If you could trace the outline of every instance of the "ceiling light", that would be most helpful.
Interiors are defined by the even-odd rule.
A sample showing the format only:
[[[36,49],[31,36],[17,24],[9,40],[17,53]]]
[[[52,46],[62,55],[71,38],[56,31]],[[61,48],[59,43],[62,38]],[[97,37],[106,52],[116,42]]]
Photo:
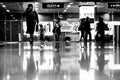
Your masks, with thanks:
[[[2,7],[6,8],[6,5],[2,5]]]
[[[10,10],[5,10],[8,12],[10,12]]]
[[[72,2],[70,3],[68,3],[72,5],[74,3]]]
[[[67,6],[68,8],[72,6],[70,5]]]
[[[68,11],[66,10],[62,11],[64,12]]]

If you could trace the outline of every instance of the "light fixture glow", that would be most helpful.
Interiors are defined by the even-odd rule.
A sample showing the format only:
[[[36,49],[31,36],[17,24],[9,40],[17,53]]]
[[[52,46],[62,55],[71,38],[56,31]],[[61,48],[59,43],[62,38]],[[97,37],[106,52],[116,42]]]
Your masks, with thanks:
[[[68,11],[66,10],[62,11],[64,12]]]
[[[10,12],[10,10],[5,10],[8,12]]]
[[[70,3],[68,3],[72,5],[74,3],[72,2]]]
[[[6,8],[6,5],[2,5],[3,8]]]
[[[67,6],[68,8],[72,6],[70,5]]]

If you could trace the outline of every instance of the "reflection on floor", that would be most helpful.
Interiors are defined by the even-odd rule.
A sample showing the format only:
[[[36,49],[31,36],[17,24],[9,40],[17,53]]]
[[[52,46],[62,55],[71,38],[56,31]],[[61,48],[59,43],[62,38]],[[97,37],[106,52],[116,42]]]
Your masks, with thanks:
[[[7,44],[3,46],[0,47],[0,80],[119,80],[120,78],[119,73],[120,75],[120,62],[119,47],[113,46],[113,43],[111,42],[106,43],[102,42],[97,43],[95,42],[34,42],[31,46],[29,42],[18,42],[20,43],[15,43]]]

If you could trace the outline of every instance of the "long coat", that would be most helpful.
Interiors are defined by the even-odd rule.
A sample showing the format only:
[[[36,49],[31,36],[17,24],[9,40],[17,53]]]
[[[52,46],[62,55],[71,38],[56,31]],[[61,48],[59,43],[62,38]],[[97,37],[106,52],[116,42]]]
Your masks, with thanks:
[[[26,10],[24,14],[25,18],[26,16],[27,28],[27,32],[25,33],[28,33],[33,34],[34,32],[36,23],[38,23],[38,16],[36,11],[28,11]]]

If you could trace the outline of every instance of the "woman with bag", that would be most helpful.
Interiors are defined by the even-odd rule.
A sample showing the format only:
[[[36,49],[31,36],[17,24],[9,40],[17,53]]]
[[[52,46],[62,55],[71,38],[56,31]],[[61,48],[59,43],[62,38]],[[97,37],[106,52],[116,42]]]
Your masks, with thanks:
[[[84,25],[85,18],[83,18],[82,20],[81,18],[80,26],[79,24],[78,30],[82,32],[81,33],[80,41],[81,41],[83,37],[84,40],[84,38],[85,33],[83,32],[85,32]]]
[[[33,5],[32,4],[28,4],[28,6],[24,14],[22,15],[25,17],[26,17],[27,28],[27,32],[26,33],[30,34],[30,42],[33,42],[33,36],[35,28],[35,25],[37,28],[38,24],[39,20],[38,22],[38,16],[36,11],[33,10]]]
[[[104,22],[103,23],[103,18],[99,17],[99,22],[97,23],[96,32],[97,30],[96,38],[97,42],[99,40],[104,41],[105,39],[104,35],[105,37],[105,30],[108,28]]]

